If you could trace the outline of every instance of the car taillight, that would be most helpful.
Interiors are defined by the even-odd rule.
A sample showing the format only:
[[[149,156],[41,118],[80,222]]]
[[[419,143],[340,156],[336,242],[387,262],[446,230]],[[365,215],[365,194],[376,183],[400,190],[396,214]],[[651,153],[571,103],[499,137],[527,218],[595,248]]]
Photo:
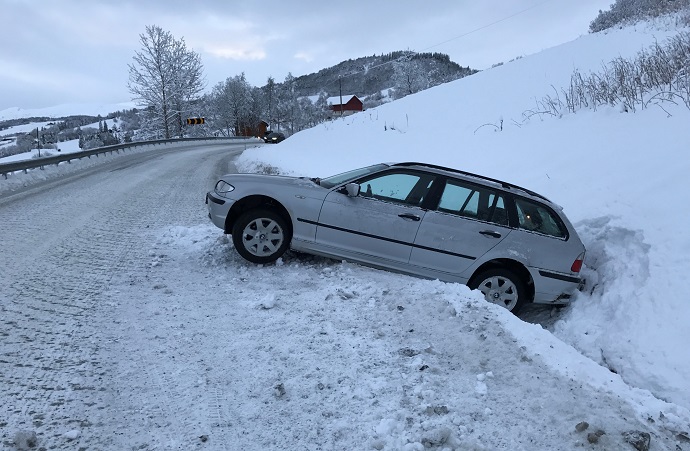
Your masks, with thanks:
[[[579,273],[582,267],[583,262],[585,254],[583,251],[577,258],[573,263],[571,267],[571,271],[575,273]]]

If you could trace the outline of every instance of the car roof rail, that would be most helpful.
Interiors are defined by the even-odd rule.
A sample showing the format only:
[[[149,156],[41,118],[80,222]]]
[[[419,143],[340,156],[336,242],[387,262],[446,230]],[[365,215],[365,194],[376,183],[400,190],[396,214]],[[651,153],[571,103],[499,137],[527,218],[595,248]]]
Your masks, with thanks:
[[[392,163],[392,166],[419,166],[431,168],[459,174],[496,183],[506,189],[511,189],[520,190],[528,194],[542,199],[551,202],[549,199],[542,195],[528,189],[500,180],[476,174],[452,168],[427,163],[413,162]]]

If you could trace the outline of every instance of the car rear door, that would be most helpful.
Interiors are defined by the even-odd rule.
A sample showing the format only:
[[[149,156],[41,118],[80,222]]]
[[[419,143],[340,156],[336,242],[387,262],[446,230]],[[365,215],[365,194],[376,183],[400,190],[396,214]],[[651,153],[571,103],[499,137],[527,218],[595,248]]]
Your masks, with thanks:
[[[576,234],[570,238],[567,226],[556,212],[551,208],[541,203],[516,196],[515,201],[518,224],[511,241],[511,248],[523,255],[530,266],[551,273],[555,272],[563,274],[569,274],[576,278],[578,276],[571,271],[575,259],[585,251],[584,247]]]
[[[434,179],[433,175],[413,171],[406,169],[394,169],[358,181],[361,185],[361,190],[358,196],[349,196],[340,189],[334,189],[325,199],[318,221],[316,236],[316,243],[322,248],[336,254],[368,262],[403,267],[408,264],[410,254],[417,232],[426,212],[420,207]]]
[[[476,185],[460,180],[448,179],[441,195],[437,208],[426,213],[420,225],[410,258],[410,265],[416,267],[422,274],[446,280],[466,281],[460,275],[478,259],[506,238],[513,231],[509,226],[505,200],[500,193],[484,186]]]

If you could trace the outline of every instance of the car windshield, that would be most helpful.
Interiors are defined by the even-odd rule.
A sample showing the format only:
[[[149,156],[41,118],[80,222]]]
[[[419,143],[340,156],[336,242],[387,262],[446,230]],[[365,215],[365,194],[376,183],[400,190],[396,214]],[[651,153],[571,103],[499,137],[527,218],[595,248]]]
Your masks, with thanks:
[[[348,181],[357,179],[384,169],[389,166],[385,164],[378,164],[376,165],[370,166],[349,171],[322,179],[320,179],[319,184],[326,188],[331,188]]]

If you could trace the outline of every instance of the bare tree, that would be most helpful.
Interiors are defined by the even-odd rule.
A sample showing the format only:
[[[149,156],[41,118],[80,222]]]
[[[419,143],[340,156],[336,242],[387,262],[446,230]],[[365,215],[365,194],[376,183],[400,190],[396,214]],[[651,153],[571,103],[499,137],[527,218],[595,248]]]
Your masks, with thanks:
[[[394,69],[393,81],[395,86],[395,98],[401,98],[428,88],[429,84],[428,75],[425,68],[419,62],[415,57],[414,52],[406,52],[403,56],[399,58],[393,63]]]
[[[269,127],[272,127],[274,120],[274,109],[276,101],[276,84],[274,78],[270,75],[267,80],[266,85],[262,88],[264,94],[266,110],[266,118],[269,123]]]
[[[225,82],[220,82],[214,87],[212,95],[215,120],[218,122],[215,125],[223,131],[227,136],[240,135],[245,127],[255,125],[250,123],[251,121],[253,101],[251,87],[246,80],[244,73],[240,74],[242,75],[227,78]]]
[[[173,108],[174,120],[178,137],[182,137],[184,124],[183,120],[183,116],[192,115],[196,115],[190,108],[193,101],[197,99],[202,92],[205,86],[203,78],[203,67],[200,57],[196,52],[188,50],[183,39],[174,42],[172,57],[173,64],[176,68],[172,79],[171,104]]]
[[[173,128],[180,137],[183,133],[182,116],[190,102],[198,97],[204,88],[203,67],[199,55],[186,47],[184,39],[176,40],[171,33],[154,25],[146,27],[146,33],[139,35],[142,49],[134,54],[134,63],[129,65],[129,79],[128,88],[138,103],[152,113],[154,121],[162,128],[163,136],[167,139],[171,137]]]
[[[297,117],[299,107],[298,102],[298,96],[296,90],[296,84],[295,77],[289,71],[277,94],[277,103],[274,111],[276,115],[276,123],[272,125],[277,125],[279,130],[282,126],[289,127],[289,132],[294,134]]]

